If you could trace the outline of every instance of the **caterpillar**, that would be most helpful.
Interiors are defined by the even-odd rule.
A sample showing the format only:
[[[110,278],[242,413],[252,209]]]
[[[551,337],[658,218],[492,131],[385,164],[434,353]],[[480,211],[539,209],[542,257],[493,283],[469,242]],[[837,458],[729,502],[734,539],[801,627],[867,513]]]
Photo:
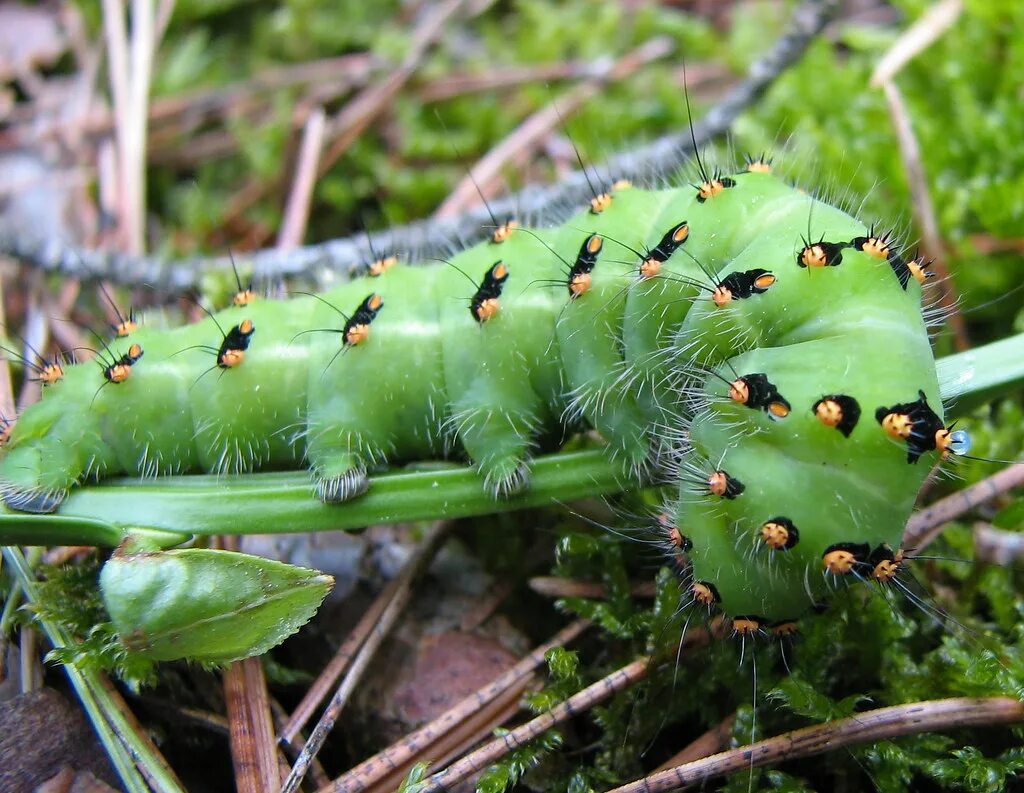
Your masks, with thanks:
[[[44,398],[17,418],[0,459],[0,491],[10,508],[31,512],[53,512],[71,488],[88,479],[125,473],[148,477],[197,471],[230,473],[308,466],[321,501],[343,502],[367,491],[367,470],[389,463],[457,455],[472,461],[484,487],[499,499],[529,488],[530,455],[586,427],[598,432],[627,480],[670,483],[673,494],[664,507],[667,540],[687,560],[691,601],[729,614],[736,632],[786,631],[844,575],[889,581],[901,565],[900,537],[920,485],[934,463],[965,448],[965,434],[946,428],[922,302],[927,263],[903,256],[892,239],[778,177],[767,159],[750,159],[735,173],[701,171],[698,183],[650,190],[619,181],[557,227],[528,229],[514,221],[498,224],[489,238],[442,263],[406,264],[389,254],[366,266],[365,273],[327,292],[264,300],[242,283],[230,306],[191,325],[167,331],[121,322],[99,363],[68,364],[45,380]]]

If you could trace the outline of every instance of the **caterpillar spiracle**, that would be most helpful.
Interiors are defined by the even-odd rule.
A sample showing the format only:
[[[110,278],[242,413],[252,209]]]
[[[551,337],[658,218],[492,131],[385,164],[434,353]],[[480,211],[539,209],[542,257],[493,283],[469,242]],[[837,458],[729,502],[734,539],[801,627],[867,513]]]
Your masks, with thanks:
[[[319,499],[332,503],[357,497],[368,489],[367,469],[387,463],[456,455],[468,458],[495,499],[529,488],[531,453],[584,427],[598,431],[626,477],[675,483],[666,514],[673,543],[690,560],[692,599],[722,609],[740,633],[771,628],[781,632],[825,594],[831,577],[855,574],[886,581],[901,563],[900,537],[919,488],[932,465],[966,440],[946,427],[922,305],[925,265],[845,212],[789,185],[764,160],[752,160],[736,173],[703,173],[699,184],[649,190],[619,182],[556,227],[528,229],[511,222],[447,262],[411,265],[386,256],[352,280],[321,294],[272,301],[242,289],[230,306],[193,325],[170,330],[120,327],[103,361],[48,368],[43,399],[20,415],[0,460],[0,488],[9,507],[30,512],[54,511],[71,488],[91,478],[309,467]]]

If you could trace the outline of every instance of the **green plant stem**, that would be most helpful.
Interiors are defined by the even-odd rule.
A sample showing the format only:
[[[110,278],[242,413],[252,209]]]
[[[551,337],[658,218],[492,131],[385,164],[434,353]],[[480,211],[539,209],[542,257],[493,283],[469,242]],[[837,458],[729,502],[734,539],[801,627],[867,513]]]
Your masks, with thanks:
[[[399,470],[372,477],[369,493],[344,505],[325,505],[316,500],[308,472],[262,473],[238,476],[185,476],[143,480],[123,478],[73,490],[56,515],[31,515],[0,509],[0,542],[28,545],[75,544],[115,546],[131,534],[141,538],[151,547],[170,547],[198,535],[234,535],[358,529],[370,524],[473,516],[611,494],[638,483],[624,479],[619,469],[601,449],[553,453],[533,460],[531,489],[522,495],[496,502],[485,492],[479,474],[463,466],[440,466],[426,470]],[[957,399],[953,414],[961,414],[974,404],[1020,387],[1024,380],[1024,333],[938,361],[944,400]]]
[[[391,472],[373,477],[369,494],[344,505],[324,505],[316,499],[308,472],[266,473],[232,477],[192,476],[145,481],[122,479],[72,491],[56,516],[32,516],[6,511],[0,515],[0,540],[40,544],[64,543],[114,545],[140,529],[155,531],[154,538],[172,546],[194,535],[280,533],[362,528],[368,524],[460,517],[548,505],[555,500],[572,500],[615,492],[624,486],[617,469],[600,449],[588,451],[553,454],[534,460],[531,490],[514,498],[496,501],[484,491],[479,475],[469,468],[452,466],[437,470]]]
[[[64,668],[128,793],[149,793],[154,790],[163,793],[184,792],[163,759],[152,751],[149,745],[138,735],[104,685],[97,671],[79,668],[73,663],[67,663]],[[27,560],[18,547],[6,546],[2,549],[3,556],[12,569],[12,576],[22,590],[29,605],[37,600],[35,578]],[[54,648],[73,646],[74,641],[60,625],[41,617],[38,621]]]

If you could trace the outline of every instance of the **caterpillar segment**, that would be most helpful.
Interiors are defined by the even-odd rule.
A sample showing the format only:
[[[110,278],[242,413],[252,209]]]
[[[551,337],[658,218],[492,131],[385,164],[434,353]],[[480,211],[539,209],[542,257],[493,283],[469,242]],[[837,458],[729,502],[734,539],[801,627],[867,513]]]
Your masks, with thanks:
[[[0,461],[0,487],[9,506],[35,512],[53,511],[71,487],[91,477],[307,467],[322,501],[345,501],[367,490],[369,469],[403,461],[455,456],[471,460],[487,489],[499,499],[529,487],[529,459],[546,444],[588,425],[602,435],[626,482],[676,473],[678,497],[666,507],[667,545],[688,559],[691,602],[726,613],[738,633],[788,634],[792,622],[853,573],[882,582],[900,566],[899,539],[929,465],[962,444],[943,424],[935,368],[920,310],[921,282],[896,271],[893,247],[853,218],[785,184],[761,157],[739,172],[670,190],[616,189],[613,199],[586,206],[558,227],[528,230],[509,225],[443,264],[411,265],[393,259],[321,295],[235,304],[194,325],[167,331],[140,327],[129,340],[142,351],[115,387],[96,390],[104,375],[93,366],[71,365],[16,422]],[[112,360],[126,362],[132,355],[127,339],[110,341]]]
[[[756,263],[777,275],[776,283],[756,300],[736,301],[721,309],[695,304],[677,335],[703,338],[706,359],[717,375],[702,383],[703,405],[690,427],[691,453],[713,461],[745,484],[745,491],[733,500],[697,500],[682,491],[673,515],[692,542],[689,558],[694,579],[715,586],[718,607],[728,615],[757,615],[762,623],[788,623],[825,598],[841,582],[858,578],[889,581],[899,564],[871,563],[873,548],[898,548],[904,525],[930,465],[914,463],[928,450],[938,459],[935,436],[943,426],[937,381],[920,308],[920,288],[905,290],[890,268],[878,266],[878,256],[843,243],[842,266],[804,268],[787,247],[770,232],[735,257],[729,267],[738,271]],[[852,240],[865,234],[863,227],[840,211],[815,205],[813,221],[826,240]],[[784,398],[792,410],[771,411],[777,396]],[[859,420],[862,409],[875,411],[878,423]],[[797,237],[796,253],[806,250],[806,243]],[[892,394],[905,395],[893,405]]]

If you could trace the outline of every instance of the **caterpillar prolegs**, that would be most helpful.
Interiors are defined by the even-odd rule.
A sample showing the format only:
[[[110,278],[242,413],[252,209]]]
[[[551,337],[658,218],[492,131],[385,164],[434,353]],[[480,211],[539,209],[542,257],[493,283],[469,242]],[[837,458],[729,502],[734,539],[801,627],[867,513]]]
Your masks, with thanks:
[[[666,509],[674,544],[688,556],[694,601],[721,607],[741,632],[789,624],[828,592],[828,575],[892,576],[900,562],[899,540],[917,492],[931,465],[960,441],[944,424],[935,367],[921,310],[922,264],[904,259],[890,243],[844,212],[793,188],[758,160],[737,173],[675,188],[648,190],[621,183],[557,227],[529,230],[510,223],[449,261],[412,266],[384,258],[359,277],[322,294],[267,301],[244,289],[231,306],[194,325],[168,331],[140,328],[110,341],[107,365],[72,364],[17,421],[0,464],[0,483],[8,506],[34,512],[54,511],[70,488],[90,477],[308,467],[325,502],[355,498],[366,489],[368,467],[459,454],[469,457],[496,498],[528,488],[530,454],[581,427],[594,428],[629,479],[674,482],[677,492]]]

